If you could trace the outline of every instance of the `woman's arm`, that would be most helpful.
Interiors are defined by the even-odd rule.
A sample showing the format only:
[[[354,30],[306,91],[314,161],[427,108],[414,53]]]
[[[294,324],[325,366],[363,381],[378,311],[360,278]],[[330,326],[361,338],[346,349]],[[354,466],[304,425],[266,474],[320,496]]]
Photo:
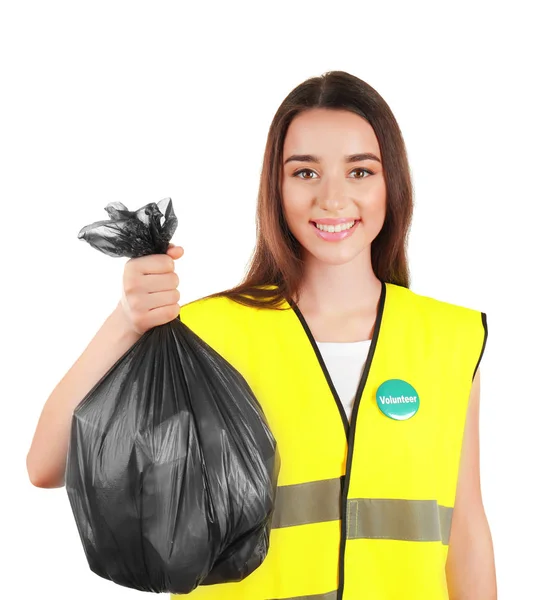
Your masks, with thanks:
[[[120,303],[107,319],[81,355],[51,393],[42,410],[27,457],[27,468],[30,481],[35,486],[45,488],[56,488],[65,486],[65,470],[73,411],[85,396],[117,360],[142,336],[132,331]]]
[[[483,505],[480,482],[479,433],[480,376],[478,369],[472,385],[466,421],[461,456],[455,505],[453,512],[446,571],[450,600],[495,600],[497,596],[497,589],[492,538]]]

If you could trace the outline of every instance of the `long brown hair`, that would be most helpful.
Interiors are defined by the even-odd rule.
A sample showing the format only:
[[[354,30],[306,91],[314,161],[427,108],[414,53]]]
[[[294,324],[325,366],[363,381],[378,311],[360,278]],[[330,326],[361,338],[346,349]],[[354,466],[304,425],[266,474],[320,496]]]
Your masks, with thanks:
[[[371,245],[372,269],[380,280],[409,288],[409,271],[406,253],[406,247],[413,209],[413,191],[406,149],[400,129],[390,108],[377,91],[360,79],[344,71],[330,71],[320,76],[307,79],[290,92],[279,107],[269,128],[259,186],[256,217],[257,239],[247,272],[242,282],[235,287],[206,297],[225,296],[244,305],[265,308],[278,308],[287,299],[296,299],[303,275],[302,247],[289,230],[283,213],[281,189],[283,146],[288,127],[296,115],[314,108],[341,109],[350,111],[367,120],[373,128],[379,143],[386,187],[386,217],[383,227]]]

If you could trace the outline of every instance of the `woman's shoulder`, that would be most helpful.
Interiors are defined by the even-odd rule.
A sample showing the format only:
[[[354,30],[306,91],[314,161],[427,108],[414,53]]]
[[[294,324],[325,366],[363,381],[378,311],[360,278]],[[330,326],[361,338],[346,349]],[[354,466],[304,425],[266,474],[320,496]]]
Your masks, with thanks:
[[[276,302],[278,308],[285,308],[289,305],[282,298],[278,299],[277,285],[267,284],[269,285],[259,285],[245,289],[223,290],[191,301],[181,306],[180,313],[181,318],[211,315],[214,316],[225,315],[229,318],[240,316],[244,318],[260,313],[262,309],[271,308],[274,304],[271,300]]]
[[[237,312],[242,308],[249,308],[243,307],[238,303],[226,296],[220,293],[202,297],[189,301],[181,306],[179,315],[182,322],[186,323],[193,320],[213,318],[214,319],[226,318]]]
[[[404,302],[422,307],[437,309],[444,311],[470,311],[481,312],[477,309],[462,303],[453,302],[440,296],[429,295],[415,291],[410,288],[394,284],[387,284],[391,290],[393,295],[399,296]]]
[[[180,320],[189,327],[194,326],[217,328],[221,327],[231,329],[245,328],[250,324],[255,324],[261,314],[261,310],[264,306],[253,305],[244,303],[242,299],[233,296],[226,291],[221,291],[191,301],[181,306],[179,316]]]
[[[244,304],[221,292],[190,301],[180,307],[179,318],[181,322],[213,348],[224,356],[232,356],[240,345],[240,339],[244,344],[272,333],[282,326],[283,321],[278,321],[275,317],[281,311],[261,310],[261,307]]]
[[[393,284],[388,284],[386,293],[390,294],[395,304],[401,306],[404,312],[416,317],[420,317],[433,324],[438,324],[443,327],[447,327],[461,323],[468,327],[482,322],[486,328],[486,313],[479,309],[460,302],[453,301],[437,296],[418,292],[406,287]]]
[[[471,353],[478,361],[484,350],[488,333],[487,317],[485,312],[464,304],[417,292],[405,287],[392,285],[387,287],[387,294],[390,294],[389,305],[394,309],[390,311],[392,319],[396,322],[403,323],[418,335],[425,335],[432,339],[437,339],[442,344],[447,344],[455,350],[449,352],[454,356],[467,355]]]

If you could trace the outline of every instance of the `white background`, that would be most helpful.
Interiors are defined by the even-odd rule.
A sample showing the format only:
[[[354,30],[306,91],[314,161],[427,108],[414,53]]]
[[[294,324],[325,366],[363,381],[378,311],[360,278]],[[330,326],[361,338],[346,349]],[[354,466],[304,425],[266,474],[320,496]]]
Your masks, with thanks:
[[[134,209],[171,195],[180,224],[172,242],[185,246],[185,255],[177,262],[182,304],[240,281],[253,247],[255,202],[265,140],[272,115],[290,90],[308,77],[341,68],[369,82],[389,103],[403,131],[412,169],[416,204],[409,248],[413,291],[487,312],[489,337],[481,368],[481,448],[483,496],[494,540],[500,599],[560,598],[557,576],[560,533],[557,488],[559,449],[558,257],[559,155],[558,31],[550,3],[449,2],[257,3],[118,2],[20,2],[4,2],[0,11],[0,195],[2,203],[1,302],[2,387],[1,392],[1,598],[108,600],[142,598],[142,594],[105,581],[89,571],[64,489],[35,489],[27,479],[25,459],[43,403],[119,300],[123,260],[107,257],[76,238],[81,226],[107,217],[103,206],[117,200]]]

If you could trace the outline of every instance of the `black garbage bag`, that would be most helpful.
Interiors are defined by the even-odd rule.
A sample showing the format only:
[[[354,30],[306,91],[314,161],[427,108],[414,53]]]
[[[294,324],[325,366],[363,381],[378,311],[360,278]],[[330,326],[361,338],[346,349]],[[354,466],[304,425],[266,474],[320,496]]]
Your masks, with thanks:
[[[178,319],[150,329],[123,355],[84,398],[73,413],[66,472],[66,489],[91,571],[125,587],[152,592],[187,593],[199,585],[239,581],[255,570],[266,557],[279,465],[275,442],[260,406],[242,375]],[[170,198],[132,212],[119,202],[105,207],[112,220],[97,222],[83,228],[77,236],[108,255],[133,257],[166,252],[177,223]]]

